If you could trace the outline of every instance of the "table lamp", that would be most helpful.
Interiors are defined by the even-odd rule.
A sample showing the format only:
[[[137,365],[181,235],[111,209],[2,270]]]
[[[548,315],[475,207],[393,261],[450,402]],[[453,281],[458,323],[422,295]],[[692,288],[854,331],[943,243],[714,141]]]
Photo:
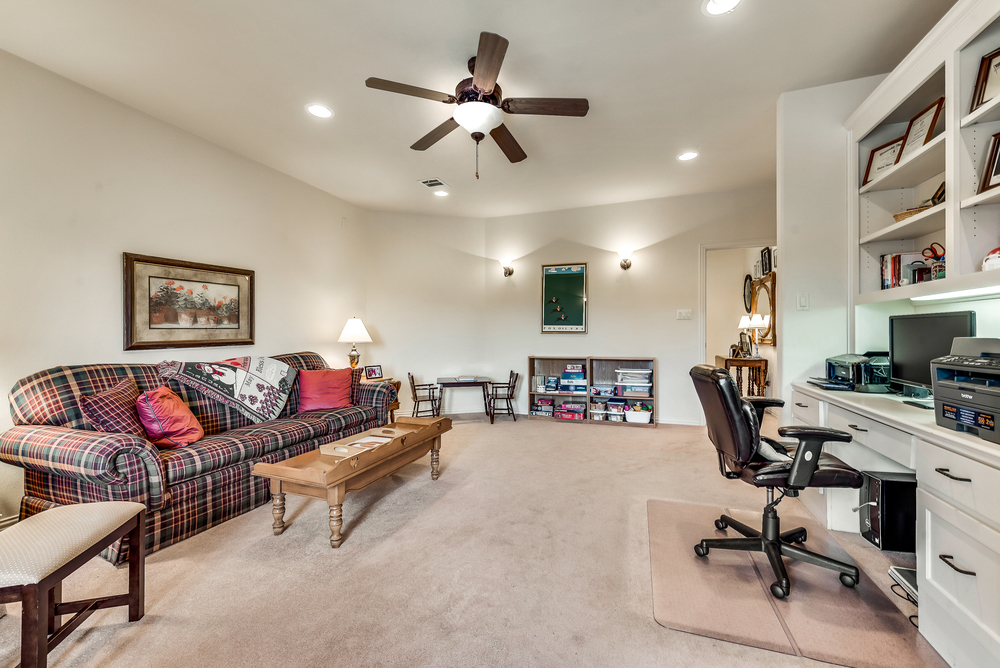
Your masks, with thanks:
[[[338,340],[341,343],[352,343],[352,348],[349,354],[350,364],[351,368],[356,368],[359,362],[360,354],[356,348],[356,343],[371,343],[372,339],[361,319],[357,318],[351,318],[347,322]]]
[[[769,325],[770,316],[764,316],[755,313],[750,318],[748,328],[753,330],[754,357],[756,358],[760,357],[758,339],[760,329],[761,330],[767,329]]]

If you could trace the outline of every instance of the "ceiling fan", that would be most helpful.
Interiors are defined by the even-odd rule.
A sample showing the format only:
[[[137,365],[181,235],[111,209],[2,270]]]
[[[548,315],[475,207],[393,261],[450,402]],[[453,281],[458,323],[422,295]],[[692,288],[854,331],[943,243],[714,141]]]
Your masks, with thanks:
[[[478,145],[488,131],[511,163],[523,161],[527,156],[503,122],[503,114],[519,114],[567,116],[583,117],[589,112],[589,102],[585,98],[502,98],[502,92],[496,82],[508,45],[508,40],[496,34],[481,32],[477,55],[468,61],[468,69],[473,76],[463,80],[457,85],[454,95],[377,78],[366,79],[366,87],[428,99],[448,104],[458,104],[452,116],[411,146],[413,150],[424,151],[461,125],[470,132],[477,145],[477,179],[478,175]]]

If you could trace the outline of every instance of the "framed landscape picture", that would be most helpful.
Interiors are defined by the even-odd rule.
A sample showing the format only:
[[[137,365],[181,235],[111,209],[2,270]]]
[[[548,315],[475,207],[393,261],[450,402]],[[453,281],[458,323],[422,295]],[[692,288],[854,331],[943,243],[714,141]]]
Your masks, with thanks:
[[[542,265],[542,333],[587,333],[587,263],[577,263],[576,264]]]
[[[253,345],[254,340],[254,271],[133,254],[123,252],[124,274],[124,350],[219,346]]]

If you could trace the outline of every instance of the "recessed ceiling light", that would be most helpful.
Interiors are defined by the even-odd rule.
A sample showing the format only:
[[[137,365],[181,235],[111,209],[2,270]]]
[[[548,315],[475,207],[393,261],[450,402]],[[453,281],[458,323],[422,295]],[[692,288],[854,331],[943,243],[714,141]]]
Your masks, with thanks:
[[[687,151],[677,156],[677,159],[683,161],[688,161],[698,157],[699,154],[695,151]]]
[[[333,111],[324,105],[316,104],[309,104],[306,108],[309,113],[320,118],[329,118],[333,116]]]
[[[717,16],[730,13],[734,10],[741,0],[703,0],[702,5],[702,12],[708,16]]]
[[[445,197],[449,195],[450,194],[446,191],[442,190],[436,190],[435,192],[434,190],[434,195],[440,197]]]

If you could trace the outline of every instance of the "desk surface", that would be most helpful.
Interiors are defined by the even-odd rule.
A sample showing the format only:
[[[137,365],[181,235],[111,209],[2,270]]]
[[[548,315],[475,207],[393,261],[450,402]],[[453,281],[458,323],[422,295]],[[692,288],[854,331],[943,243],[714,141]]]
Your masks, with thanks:
[[[1000,468],[1000,446],[968,434],[947,429],[936,424],[934,410],[928,410],[904,404],[902,397],[841,391],[830,391],[805,383],[794,383],[792,387],[796,391],[815,399],[870,416],[880,422],[939,446],[996,468]]]
[[[476,385],[493,382],[489,377],[476,376],[474,380],[466,379],[460,379],[457,377],[445,377],[437,378],[436,382],[440,385]]]

